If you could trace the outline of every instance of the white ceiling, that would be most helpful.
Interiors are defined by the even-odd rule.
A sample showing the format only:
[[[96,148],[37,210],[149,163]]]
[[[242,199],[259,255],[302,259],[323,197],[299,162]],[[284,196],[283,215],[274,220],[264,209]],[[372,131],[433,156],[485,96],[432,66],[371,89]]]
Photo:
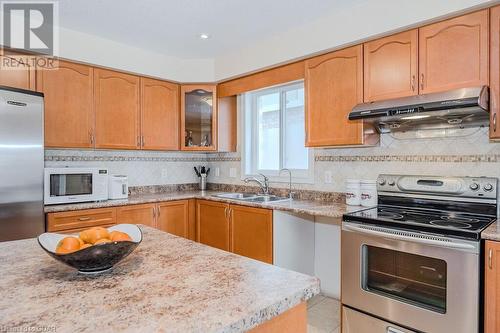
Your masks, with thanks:
[[[150,51],[170,56],[188,59],[215,58],[225,53],[229,53],[261,39],[280,34],[319,18],[334,11],[357,5],[367,0],[151,0],[59,0],[59,17],[61,26],[73,30],[101,37]],[[199,40],[199,33],[208,33],[211,37],[207,40]]]

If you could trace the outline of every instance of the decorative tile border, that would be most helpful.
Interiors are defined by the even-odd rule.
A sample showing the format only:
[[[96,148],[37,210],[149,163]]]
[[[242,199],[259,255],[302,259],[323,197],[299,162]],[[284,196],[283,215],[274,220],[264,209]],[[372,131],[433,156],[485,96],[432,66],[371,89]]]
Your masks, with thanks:
[[[54,155],[45,155],[45,161],[51,161],[55,162],[59,161],[66,162],[103,162],[205,162],[208,160],[203,157],[171,157],[163,156],[159,157],[145,156],[88,156],[68,155],[64,156]]]
[[[483,154],[478,155],[372,155],[362,156],[358,155],[346,156],[316,156],[314,161],[321,162],[406,162],[445,163],[470,163],[477,162],[500,163],[500,154],[495,154],[489,155]]]

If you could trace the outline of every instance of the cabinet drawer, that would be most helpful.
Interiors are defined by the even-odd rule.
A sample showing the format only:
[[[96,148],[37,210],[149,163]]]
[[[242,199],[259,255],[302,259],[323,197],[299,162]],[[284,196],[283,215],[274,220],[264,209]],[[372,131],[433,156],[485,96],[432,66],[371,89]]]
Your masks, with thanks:
[[[54,213],[49,213],[47,216],[47,230],[51,231],[76,230],[88,228],[96,226],[109,226],[116,223],[116,212],[115,208],[104,208],[100,209],[94,209]]]

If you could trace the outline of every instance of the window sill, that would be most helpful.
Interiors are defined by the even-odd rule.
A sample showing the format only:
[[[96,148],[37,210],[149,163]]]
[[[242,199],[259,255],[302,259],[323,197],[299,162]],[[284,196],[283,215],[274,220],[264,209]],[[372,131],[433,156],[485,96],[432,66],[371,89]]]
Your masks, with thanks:
[[[292,184],[314,184],[314,175],[313,175],[306,177],[295,177],[293,174],[293,170],[292,173]],[[288,175],[284,176],[266,175],[266,177],[268,177],[270,183],[278,183],[289,184],[290,179]],[[247,175],[242,175],[241,180],[243,181],[245,178],[250,177],[255,177],[260,180],[261,180],[262,176],[259,174],[245,174]]]

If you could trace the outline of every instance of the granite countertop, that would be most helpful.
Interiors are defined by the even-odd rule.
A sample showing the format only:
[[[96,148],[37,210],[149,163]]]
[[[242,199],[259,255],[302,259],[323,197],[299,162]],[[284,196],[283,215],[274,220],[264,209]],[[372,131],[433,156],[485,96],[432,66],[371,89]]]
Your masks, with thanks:
[[[80,203],[76,204],[54,205],[45,206],[45,213],[87,209],[109,207],[148,203],[188,199],[203,199],[242,205],[294,212],[295,213],[336,218],[341,218],[344,213],[359,210],[366,208],[359,206],[348,206],[344,203],[314,200],[297,200],[276,202],[260,203],[214,197],[213,195],[222,192],[218,191],[178,191],[176,192],[154,193],[148,193],[132,195],[127,199],[119,200],[109,200],[101,202]]]
[[[493,223],[489,226],[481,233],[481,237],[482,239],[500,241],[500,221],[497,220],[497,221]]]
[[[141,225],[144,234],[143,241],[133,253],[108,272],[98,275],[82,275],[50,257],[42,250],[35,239],[5,242],[0,243],[0,265],[1,269],[0,290],[4,291],[0,300],[0,326],[5,330],[75,332],[118,331],[143,332],[238,332],[250,329],[280,314],[319,293],[319,282],[317,278],[290,271],[200,244]]]

